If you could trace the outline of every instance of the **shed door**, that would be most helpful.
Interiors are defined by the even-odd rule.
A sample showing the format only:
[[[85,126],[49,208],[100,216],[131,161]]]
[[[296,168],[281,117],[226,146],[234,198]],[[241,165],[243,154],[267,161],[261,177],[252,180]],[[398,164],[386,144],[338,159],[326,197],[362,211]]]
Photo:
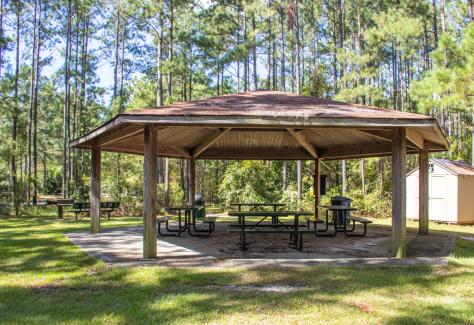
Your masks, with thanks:
[[[447,177],[443,176],[434,176],[434,175],[430,177],[430,184],[429,188],[430,192],[430,209],[429,213],[432,220],[446,220],[447,216]]]

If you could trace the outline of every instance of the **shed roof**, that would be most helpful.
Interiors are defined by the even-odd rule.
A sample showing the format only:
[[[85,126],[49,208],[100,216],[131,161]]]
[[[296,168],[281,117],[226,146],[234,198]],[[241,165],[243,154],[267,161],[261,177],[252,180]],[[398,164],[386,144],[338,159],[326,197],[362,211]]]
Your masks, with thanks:
[[[254,91],[168,105],[156,108],[132,110],[120,114],[96,129],[71,143],[76,148],[91,148],[93,143],[97,142],[101,149],[107,151],[142,154],[144,150],[143,129],[144,125],[152,125],[158,130],[158,154],[162,156],[187,158],[192,157],[207,159],[312,159],[316,157],[328,159],[354,158],[387,155],[391,154],[391,142],[393,130],[399,126],[407,129],[407,152],[416,152],[426,142],[430,151],[444,151],[447,147],[447,141],[436,120],[432,117],[416,114],[273,91]]]
[[[474,175],[474,167],[465,162],[461,161],[453,161],[445,159],[436,158],[432,158],[431,161],[450,171],[456,175]]]

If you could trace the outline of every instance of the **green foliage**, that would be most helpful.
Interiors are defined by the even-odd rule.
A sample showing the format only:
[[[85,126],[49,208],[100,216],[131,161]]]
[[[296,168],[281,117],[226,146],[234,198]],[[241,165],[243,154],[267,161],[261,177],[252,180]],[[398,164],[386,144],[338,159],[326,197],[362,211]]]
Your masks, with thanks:
[[[241,162],[231,162],[228,166],[219,186],[219,195],[225,206],[227,206],[231,203],[240,202],[254,202],[258,203],[269,202],[273,202],[277,201],[278,188],[274,184],[278,184],[277,175],[268,167],[266,162],[262,161],[243,161]]]

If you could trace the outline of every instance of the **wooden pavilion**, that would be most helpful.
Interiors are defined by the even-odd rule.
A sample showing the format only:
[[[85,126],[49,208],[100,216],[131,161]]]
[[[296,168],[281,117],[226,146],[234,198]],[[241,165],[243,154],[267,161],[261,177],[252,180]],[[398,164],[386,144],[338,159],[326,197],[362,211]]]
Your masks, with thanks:
[[[156,108],[135,110],[119,114],[101,126],[71,143],[72,147],[92,150],[91,169],[91,232],[100,232],[100,177],[101,151],[127,153],[144,155],[143,258],[154,258],[157,254],[156,199],[157,195],[156,172],[157,156],[190,159],[191,173],[189,204],[194,204],[195,179],[195,159],[277,160],[315,160],[315,175],[319,175],[320,160],[329,160],[384,156],[392,156],[392,253],[394,257],[404,257],[406,249],[406,183],[406,154],[419,154],[420,183],[419,233],[426,234],[428,230],[428,152],[445,151],[448,147],[448,143],[436,119],[427,116],[273,91],[256,91],[174,104]],[[315,190],[315,207],[319,201],[319,190]]]

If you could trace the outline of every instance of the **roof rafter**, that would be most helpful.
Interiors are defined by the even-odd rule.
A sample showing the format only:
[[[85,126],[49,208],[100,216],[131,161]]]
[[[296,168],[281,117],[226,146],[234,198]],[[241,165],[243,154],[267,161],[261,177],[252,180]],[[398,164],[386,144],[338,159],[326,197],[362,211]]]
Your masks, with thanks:
[[[392,142],[392,135],[388,135],[384,133],[387,133],[379,130],[356,130],[358,131],[365,134],[378,139],[389,142]],[[408,140],[407,145],[407,147],[418,149],[417,145],[413,143],[410,139],[406,139]]]
[[[220,129],[220,131],[205,138],[193,151],[192,156],[196,158],[200,155],[217,141],[221,138],[231,130],[231,128],[228,128],[224,129]]]
[[[314,158],[318,158],[318,153],[315,147],[310,142],[308,137],[301,132],[302,131],[299,132],[292,128],[287,128],[288,131],[299,144]]]

